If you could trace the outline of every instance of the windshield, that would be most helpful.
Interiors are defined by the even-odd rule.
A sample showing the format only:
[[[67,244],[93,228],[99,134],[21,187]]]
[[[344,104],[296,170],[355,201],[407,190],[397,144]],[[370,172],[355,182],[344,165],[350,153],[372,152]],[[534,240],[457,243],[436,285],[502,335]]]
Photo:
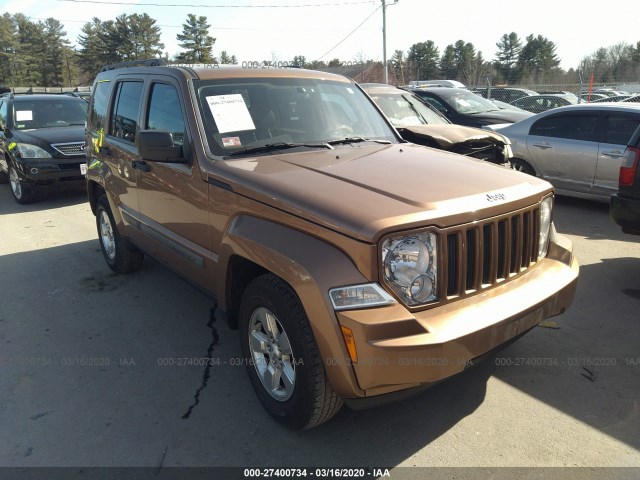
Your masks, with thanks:
[[[36,129],[58,127],[65,127],[75,125],[85,125],[87,110],[87,102],[81,99],[66,101],[52,96],[51,100],[25,100],[15,101],[13,105],[13,122],[17,130]]]
[[[392,93],[381,93],[379,94],[370,94],[371,97],[389,120],[391,124],[398,128],[415,126],[429,124],[449,124],[450,122],[427,106],[414,95],[407,93],[402,94]]]
[[[465,114],[476,114],[499,110],[494,104],[482,97],[465,90],[460,89],[460,90],[452,95],[447,95],[446,99],[453,109],[454,108],[458,113]]]
[[[256,148],[266,145],[293,144],[300,148],[351,138],[398,143],[397,139],[392,130],[363,93],[352,84],[319,79],[268,77],[262,78],[231,79],[194,81],[196,92],[209,146],[214,155],[222,156],[248,149],[254,152]]]

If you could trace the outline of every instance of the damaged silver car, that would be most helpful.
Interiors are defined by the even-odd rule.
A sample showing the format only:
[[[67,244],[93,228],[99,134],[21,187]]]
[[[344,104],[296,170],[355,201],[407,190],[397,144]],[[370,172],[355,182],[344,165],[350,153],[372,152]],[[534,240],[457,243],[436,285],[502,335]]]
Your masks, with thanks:
[[[500,134],[476,128],[453,124],[437,111],[411,92],[392,86],[384,84],[360,84],[364,91],[368,94],[397,130],[405,141],[464,155],[509,167],[512,153],[508,138]]]

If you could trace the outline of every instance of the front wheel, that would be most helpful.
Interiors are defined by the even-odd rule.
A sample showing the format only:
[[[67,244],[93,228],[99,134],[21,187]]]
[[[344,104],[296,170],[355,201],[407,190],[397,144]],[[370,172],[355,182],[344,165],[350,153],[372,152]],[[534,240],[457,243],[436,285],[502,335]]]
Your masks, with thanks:
[[[331,388],[324,367],[323,362],[306,314],[296,294],[284,281],[272,274],[267,274],[257,278],[250,283],[243,294],[239,314],[240,343],[248,375],[255,391],[264,408],[277,420],[294,429],[307,429],[318,425],[332,418],[342,406],[342,400]]]
[[[15,200],[20,204],[26,204],[34,202],[36,199],[36,193],[32,190],[30,185],[19,178],[17,171],[13,165],[9,163],[8,166],[8,175],[11,188],[11,192]]]
[[[128,273],[137,270],[141,267],[144,257],[144,253],[128,243],[125,238],[121,236],[117,230],[106,194],[102,196],[97,200],[96,207],[96,222],[101,250],[108,266],[117,273]]]
[[[511,159],[510,161],[512,170],[513,169],[533,176],[537,176],[536,175],[535,171],[531,165],[525,161],[520,159]]]

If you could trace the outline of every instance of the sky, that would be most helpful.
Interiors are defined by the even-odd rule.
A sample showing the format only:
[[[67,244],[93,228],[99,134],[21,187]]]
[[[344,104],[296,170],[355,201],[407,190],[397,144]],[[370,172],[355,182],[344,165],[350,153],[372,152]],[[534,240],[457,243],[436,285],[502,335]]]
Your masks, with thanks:
[[[0,13],[23,13],[33,21],[54,17],[63,23],[69,41],[75,45],[83,25],[96,16],[104,22],[122,14],[146,13],[156,20],[162,31],[162,41],[170,57],[181,51],[175,36],[180,33],[189,13],[206,17],[211,26],[209,34],[216,39],[213,52],[216,57],[224,50],[242,61],[285,61],[302,54],[309,61],[339,59],[343,61],[383,60],[382,0],[304,0],[148,0],[0,0]],[[544,36],[556,44],[562,69],[577,68],[584,57],[593,53],[599,48],[612,46],[623,42],[634,45],[640,40],[636,22],[637,0],[617,0],[616,5],[616,21],[610,23],[590,11],[585,14],[581,3],[553,0],[539,0],[535,2],[503,1],[483,2],[460,0],[451,3],[415,0],[386,0],[386,27],[387,59],[398,49],[407,52],[414,43],[432,40],[442,53],[446,46],[460,40],[471,42],[487,61],[495,58],[496,44],[505,33],[515,32],[524,41],[529,34]]]

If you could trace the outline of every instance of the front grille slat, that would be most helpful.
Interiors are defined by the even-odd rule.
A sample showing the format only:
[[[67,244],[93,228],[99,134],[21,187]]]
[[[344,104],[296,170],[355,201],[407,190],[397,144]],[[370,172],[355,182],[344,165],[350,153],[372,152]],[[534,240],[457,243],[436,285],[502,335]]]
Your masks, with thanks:
[[[442,290],[444,302],[459,297],[469,296],[503,282],[522,273],[537,261],[537,249],[539,233],[539,210],[537,206],[456,228],[447,229],[443,241],[446,246],[443,259]]]
[[[85,142],[71,142],[67,143],[60,143],[51,145],[54,149],[63,155],[68,156],[73,156],[84,155],[85,151]]]

